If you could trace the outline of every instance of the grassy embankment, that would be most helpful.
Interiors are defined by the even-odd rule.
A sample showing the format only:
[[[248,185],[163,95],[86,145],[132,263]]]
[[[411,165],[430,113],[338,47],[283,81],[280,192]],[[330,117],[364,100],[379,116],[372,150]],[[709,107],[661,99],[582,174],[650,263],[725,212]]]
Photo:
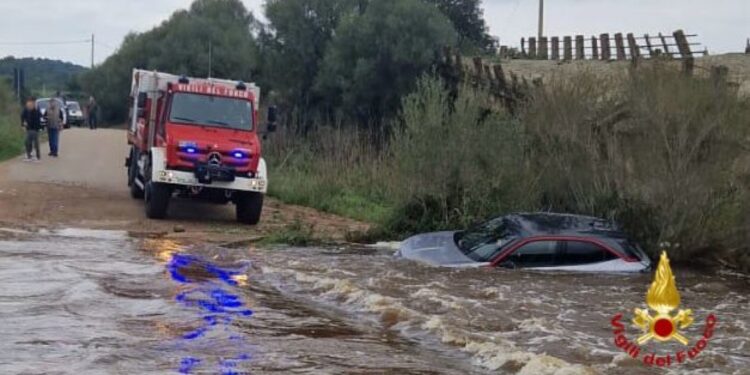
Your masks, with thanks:
[[[19,109],[17,104],[9,87],[0,83],[0,161],[8,159],[21,154],[23,147],[23,129],[19,126],[17,118]]]
[[[312,135],[299,138],[290,128],[273,137],[266,149],[269,156],[272,183],[271,194],[283,200],[375,223],[369,238],[401,237],[419,231],[464,227],[488,216],[522,210],[552,210],[603,216],[617,220],[654,255],[665,241],[671,244],[671,256],[679,261],[721,253],[723,259],[750,261],[747,250],[750,173],[749,140],[750,124],[750,101],[738,95],[734,87],[707,79],[687,77],[672,69],[656,66],[632,71],[626,77],[605,79],[588,75],[549,80],[545,85],[534,89],[520,112],[513,116],[499,109],[484,91],[464,87],[454,101],[438,80],[422,79],[416,92],[404,99],[400,119],[393,125],[397,129],[385,145],[373,145],[372,137],[339,127],[325,127]]]

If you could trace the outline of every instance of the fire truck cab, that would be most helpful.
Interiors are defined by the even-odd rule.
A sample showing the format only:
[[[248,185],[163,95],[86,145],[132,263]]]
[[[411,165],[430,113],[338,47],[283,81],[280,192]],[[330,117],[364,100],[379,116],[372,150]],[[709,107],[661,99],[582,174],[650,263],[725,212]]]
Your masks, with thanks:
[[[137,199],[144,199],[147,218],[166,219],[170,200],[174,197],[206,200],[220,204],[235,203],[238,222],[254,225],[260,221],[264,195],[268,188],[266,164],[261,155],[261,135],[275,130],[276,108],[268,108],[268,120],[265,132],[259,131],[258,108],[260,89],[252,83],[211,78],[201,79],[135,69],[133,73],[130,100],[128,132],[129,154],[126,160],[127,174],[131,195]]]

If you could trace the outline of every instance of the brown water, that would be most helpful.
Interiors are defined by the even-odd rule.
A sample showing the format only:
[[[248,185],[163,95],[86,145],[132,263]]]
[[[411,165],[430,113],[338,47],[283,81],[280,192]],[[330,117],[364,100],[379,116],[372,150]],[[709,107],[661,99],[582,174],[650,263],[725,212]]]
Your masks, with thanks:
[[[130,239],[125,233],[76,230],[36,233],[0,231],[0,374],[136,374],[203,373],[426,374],[515,373],[525,374],[632,373],[660,373],[629,358],[614,345],[610,318],[621,311],[629,322],[633,307],[645,307],[644,296],[652,275],[619,276],[548,274],[501,270],[456,270],[431,268],[392,258],[390,250],[344,248],[338,249],[230,249],[160,240]],[[714,312],[719,322],[709,345],[696,359],[671,368],[671,372],[750,374],[750,280],[727,272],[705,276],[689,270],[675,269],[684,308],[692,308],[697,322],[683,332],[694,344],[701,335],[705,317]],[[642,351],[677,352],[681,344],[646,344]],[[633,340],[640,333],[628,324],[627,336]]]

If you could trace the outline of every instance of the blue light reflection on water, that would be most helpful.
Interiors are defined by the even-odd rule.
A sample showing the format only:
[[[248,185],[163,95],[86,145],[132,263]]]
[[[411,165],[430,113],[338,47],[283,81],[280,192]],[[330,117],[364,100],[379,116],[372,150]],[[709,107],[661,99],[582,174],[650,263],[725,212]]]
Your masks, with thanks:
[[[230,269],[219,266],[197,256],[175,253],[167,264],[167,269],[173,281],[184,285],[185,290],[175,295],[175,302],[199,314],[201,325],[181,337],[181,341],[185,344],[199,340],[212,332],[224,333],[234,349],[233,356],[223,356],[218,360],[219,372],[226,375],[244,373],[237,370],[240,364],[251,360],[251,354],[246,350],[249,345],[245,341],[244,336],[233,332],[232,322],[236,319],[248,318],[253,315],[253,311],[245,306],[240,296],[230,291],[239,284],[233,277],[244,274],[247,266],[237,269]],[[208,361],[203,359],[190,356],[186,356],[181,359],[178,372],[182,374],[189,374]],[[189,271],[198,272],[202,275],[201,280],[193,280],[188,276]],[[205,275],[211,275],[207,280]]]

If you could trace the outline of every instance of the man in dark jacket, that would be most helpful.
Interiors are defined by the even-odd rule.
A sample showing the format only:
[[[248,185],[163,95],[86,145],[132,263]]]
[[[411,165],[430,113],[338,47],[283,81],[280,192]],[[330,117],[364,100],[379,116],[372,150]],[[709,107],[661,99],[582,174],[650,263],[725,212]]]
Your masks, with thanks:
[[[36,99],[32,97],[27,100],[25,106],[21,114],[21,118],[22,126],[26,131],[25,145],[26,151],[26,161],[36,161],[40,160],[39,133],[41,129],[41,113],[36,107],[35,103]],[[36,153],[36,158],[32,158],[32,146]]]
[[[94,97],[95,96],[90,96],[89,101],[86,107],[87,109],[88,120],[89,126],[91,130],[97,129],[98,121],[98,105]]]

